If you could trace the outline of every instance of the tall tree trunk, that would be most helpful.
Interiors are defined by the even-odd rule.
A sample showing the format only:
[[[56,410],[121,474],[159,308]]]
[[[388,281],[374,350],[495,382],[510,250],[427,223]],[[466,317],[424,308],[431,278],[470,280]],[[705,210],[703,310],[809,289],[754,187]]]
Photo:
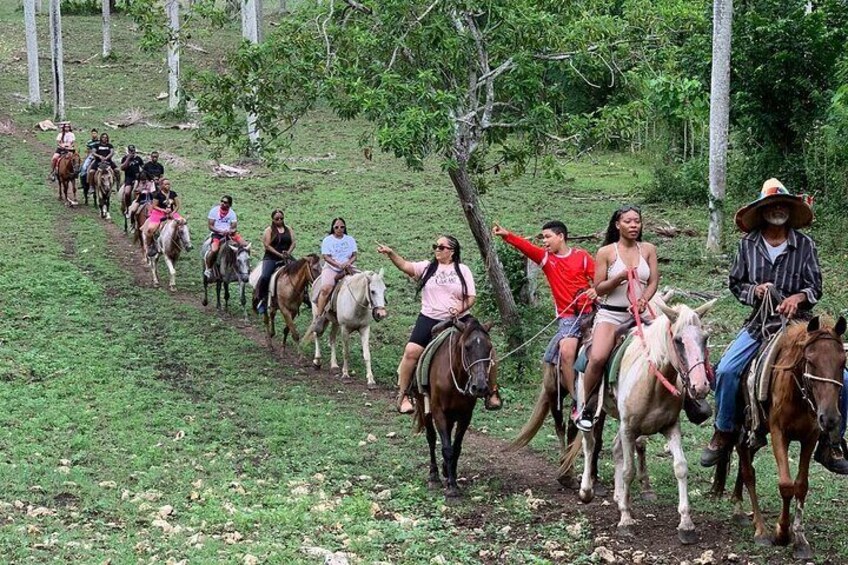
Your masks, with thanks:
[[[719,252],[721,245],[721,237],[723,217],[723,209],[727,183],[727,158],[729,126],[731,40],[733,7],[732,0],[714,0],[714,15],[710,107],[709,205],[710,217],[706,247],[709,252]]]
[[[29,102],[33,106],[41,103],[38,50],[37,32],[35,16],[36,12],[36,0],[24,0],[24,11],[27,57],[28,70]]]
[[[35,10],[37,14],[42,14],[43,12],[43,5],[42,0],[35,0]]]
[[[490,230],[485,220],[479,203],[477,190],[467,171],[466,162],[460,162],[456,168],[449,171],[449,175],[456,190],[468,224],[475,239],[489,279],[499,311],[511,348],[517,347],[521,343],[520,322],[518,310],[501,262],[497,252],[493,245]]]
[[[282,14],[286,14],[288,12],[287,7],[287,0],[279,0],[278,9],[278,13],[282,15]]]
[[[111,53],[112,48],[111,43],[111,9],[109,0],[102,0],[102,30],[103,38],[102,57],[107,58]]]
[[[53,93],[54,120],[65,121],[65,114],[64,78],[63,67],[63,55],[60,0],[50,0],[50,9],[49,13],[51,48]]]
[[[180,46],[179,37],[180,29],[179,0],[166,0],[166,7],[170,37],[167,48],[168,50],[167,58],[168,62],[169,110],[176,110],[179,105],[180,58]]]
[[[243,0],[241,8],[242,34],[244,39],[254,44],[258,43],[260,34],[258,11],[261,0]],[[247,130],[252,148],[258,143],[259,135],[259,130],[256,121],[256,115],[248,112],[247,119]]]

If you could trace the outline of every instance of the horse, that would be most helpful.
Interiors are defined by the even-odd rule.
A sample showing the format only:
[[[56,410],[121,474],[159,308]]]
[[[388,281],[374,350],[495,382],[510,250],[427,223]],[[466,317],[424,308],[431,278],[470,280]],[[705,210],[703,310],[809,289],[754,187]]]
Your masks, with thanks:
[[[76,178],[79,173],[81,162],[79,154],[75,150],[63,152],[58,161],[57,166],[57,175],[58,199],[65,202],[68,207],[78,205],[76,198],[77,194],[76,189]],[[68,198],[68,191],[69,187],[72,191],[73,198]]]
[[[350,334],[357,330],[360,334],[363,356],[366,367],[367,388],[372,389],[377,388],[371,366],[370,343],[370,319],[379,322],[387,317],[385,298],[386,286],[384,280],[384,271],[382,267],[378,273],[371,271],[359,272],[343,278],[338,284],[334,293],[335,299],[332,307],[333,297],[324,314],[329,318],[330,329],[329,340],[331,355],[331,371],[338,371],[336,352],[336,338],[340,328],[342,335],[343,364],[341,372],[342,379],[346,380],[350,378],[349,365],[349,344]],[[314,351],[313,366],[318,369],[321,365],[321,352],[318,338],[313,329],[318,316],[317,301],[320,290],[320,278],[312,284],[312,302],[313,322],[301,342],[314,339]]]
[[[739,458],[739,474],[748,492],[752,507],[756,542],[765,545],[787,545],[793,540],[793,558],[808,560],[814,556],[805,535],[803,513],[809,486],[809,463],[821,434],[836,435],[841,419],[839,408],[839,394],[843,384],[843,370],[847,361],[842,339],[847,325],[845,317],[840,317],[834,326],[823,325],[819,317],[814,317],[807,323],[795,323],[788,327],[785,336],[778,346],[777,356],[771,372],[771,394],[764,407],[767,417],[767,430],[771,437],[772,450],[778,469],[780,495],[782,499],[782,509],[776,525],[774,540],[768,538],[756,491],[756,477],[753,466],[753,453],[745,441],[737,441],[736,448]],[[791,441],[798,441],[801,446],[798,462],[798,471],[794,481],[791,476],[788,449]],[[795,521],[790,525],[790,504],[795,499]]]
[[[109,212],[110,198],[113,186],[116,182],[116,177],[110,166],[103,162],[94,173],[94,204],[99,209],[101,218],[110,220],[111,216]]]
[[[127,213],[134,199],[134,196],[132,186],[126,185],[122,185],[118,191],[117,195],[120,202],[120,206],[121,214],[124,218],[124,232],[128,233],[129,221],[127,217]]]
[[[437,346],[429,366],[429,398],[427,402],[417,387],[413,387],[415,398],[415,432],[426,430],[430,459],[428,488],[438,488],[442,486],[435,454],[437,432],[440,438],[443,459],[442,472],[447,481],[445,495],[447,499],[456,499],[460,494],[457,484],[457,464],[461,453],[463,437],[467,430],[478,398],[486,398],[490,393],[490,374],[495,368],[495,351],[489,335],[490,324],[482,324],[474,318],[463,320],[454,320],[438,324],[433,330],[434,335],[441,330],[452,331],[451,325],[457,330]],[[430,412],[425,414],[425,405],[429,405]]]
[[[154,287],[159,288],[159,281],[157,268],[159,257],[164,256],[170,277],[169,288],[172,292],[176,292],[175,275],[175,264],[183,250],[189,251],[193,248],[187,223],[183,220],[170,219],[162,223],[157,241],[147,243],[156,249],[156,255],[147,258],[152,275]]]
[[[213,276],[210,280],[203,274],[204,296],[202,302],[203,307],[208,305],[208,285],[212,282],[216,282],[216,309],[221,310],[221,290],[223,285],[224,295],[224,308],[227,309],[230,295],[229,290],[229,283],[238,282],[240,302],[245,322],[247,319],[246,292],[245,288],[250,276],[250,242],[242,247],[231,243],[227,240],[220,245]],[[211,245],[211,237],[204,242],[201,252],[202,265],[205,271],[205,258]]]
[[[273,349],[272,339],[275,335],[275,312],[280,311],[285,321],[285,327],[283,331],[283,348],[286,347],[287,338],[290,332],[295,343],[301,339],[293,320],[298,314],[304,299],[304,290],[320,276],[321,267],[319,257],[315,254],[310,254],[305,257],[289,263],[277,270],[272,281],[274,285],[274,292],[269,288],[267,307],[264,317],[268,347]]]
[[[685,394],[697,399],[703,399],[710,390],[706,346],[707,337],[700,320],[715,304],[716,300],[705,303],[694,310],[684,305],[669,307],[660,300],[655,303],[662,313],[647,328],[635,330],[637,335],[625,349],[618,374],[616,398],[606,397],[607,411],[621,422],[612,448],[615,465],[615,497],[620,513],[618,532],[624,536],[632,536],[635,521],[632,517],[630,487],[635,474],[634,457],[640,437],[661,433],[666,437],[673,460],[673,466],[678,485],[680,521],[677,528],[679,541],[684,545],[697,542],[697,531],[691,519],[688,498],[688,467],[682,447],[679,417]],[[579,495],[583,502],[591,502],[593,477],[591,460],[594,438],[593,433],[585,433],[581,434],[585,462]],[[575,441],[562,465],[571,465],[579,452],[580,442]]]
[[[148,202],[139,207],[135,214],[136,222],[136,228],[133,234],[133,242],[143,249],[144,245],[143,239],[144,235],[143,236],[144,231],[143,228],[150,214],[151,204],[152,203]],[[147,260],[146,255],[143,261]]]

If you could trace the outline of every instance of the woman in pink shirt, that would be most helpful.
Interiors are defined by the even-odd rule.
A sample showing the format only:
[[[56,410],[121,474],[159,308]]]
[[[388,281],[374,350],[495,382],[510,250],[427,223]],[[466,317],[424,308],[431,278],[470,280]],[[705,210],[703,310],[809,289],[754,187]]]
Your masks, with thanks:
[[[431,261],[409,262],[386,245],[379,245],[376,251],[387,256],[400,271],[418,280],[418,292],[421,296],[421,310],[407,344],[398,370],[399,378],[398,410],[402,413],[412,413],[414,409],[407,392],[419,358],[432,339],[431,331],[438,323],[453,318],[461,319],[467,316],[476,299],[476,290],[472,273],[466,265],[461,263],[461,251],[459,241],[451,236],[441,236],[433,246],[434,257]],[[492,372],[492,394],[486,401],[486,409],[499,409],[502,403],[497,390],[496,377]]]

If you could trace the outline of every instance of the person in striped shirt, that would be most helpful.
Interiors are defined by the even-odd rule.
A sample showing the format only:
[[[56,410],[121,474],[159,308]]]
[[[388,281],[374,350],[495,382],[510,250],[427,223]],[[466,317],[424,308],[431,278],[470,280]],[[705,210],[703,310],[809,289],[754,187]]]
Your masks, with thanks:
[[[715,433],[701,455],[701,464],[706,467],[714,465],[732,448],[737,424],[737,396],[742,373],[756,355],[762,343],[781,328],[787,320],[812,318],[811,310],[822,296],[822,275],[815,244],[811,238],[797,230],[811,225],[813,213],[804,197],[791,195],[779,180],[772,178],[764,182],[758,199],[739,210],[735,217],[736,224],[744,234],[729,275],[729,289],[740,302],[753,308],[743,328],[729,346],[716,367],[715,398],[716,408]],[[829,441],[821,440],[814,458],[829,470],[839,474],[848,474],[848,463],[843,456],[844,443],[831,446]],[[842,418],[840,437],[844,436],[846,412],[848,408],[848,370],[840,399]],[[775,309],[770,310],[768,306],[770,296],[777,297]]]

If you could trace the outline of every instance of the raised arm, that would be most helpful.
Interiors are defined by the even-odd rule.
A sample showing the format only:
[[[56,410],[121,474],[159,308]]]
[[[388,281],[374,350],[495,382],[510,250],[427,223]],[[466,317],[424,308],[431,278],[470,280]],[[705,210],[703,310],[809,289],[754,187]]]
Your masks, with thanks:
[[[415,275],[414,265],[401,256],[391,248],[382,244],[378,244],[377,252],[386,256],[387,256],[398,269],[410,277],[414,277]]]
[[[535,263],[540,264],[544,258],[546,253],[544,249],[533,244],[526,239],[510,232],[496,223],[493,227],[493,234],[502,237],[505,242],[515,248]]]

